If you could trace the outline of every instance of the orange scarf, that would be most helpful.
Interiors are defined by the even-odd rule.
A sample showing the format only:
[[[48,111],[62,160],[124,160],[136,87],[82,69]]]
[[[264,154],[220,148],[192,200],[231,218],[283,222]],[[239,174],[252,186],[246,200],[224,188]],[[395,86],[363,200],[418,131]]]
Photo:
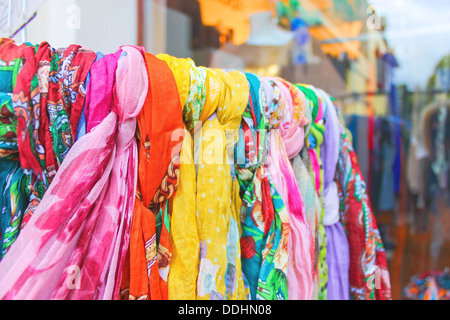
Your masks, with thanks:
[[[144,56],[149,77],[149,89],[145,103],[138,117],[139,165],[138,171],[139,175],[129,250],[123,274],[120,299],[139,300],[168,300],[168,286],[167,281],[172,250],[169,237],[171,206],[171,201],[177,190],[179,166],[179,157],[184,136],[184,127],[182,115],[182,108],[176,82],[172,72],[165,61],[159,59],[146,52]]]

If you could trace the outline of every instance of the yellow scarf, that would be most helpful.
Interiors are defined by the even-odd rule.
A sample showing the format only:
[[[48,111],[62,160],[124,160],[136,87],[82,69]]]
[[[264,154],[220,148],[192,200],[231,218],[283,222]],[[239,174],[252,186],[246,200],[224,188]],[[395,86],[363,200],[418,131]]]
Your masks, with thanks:
[[[207,98],[199,119],[203,122],[198,158],[199,162],[197,181],[197,222],[201,245],[197,296],[198,300],[225,299],[234,300],[247,299],[249,291],[245,286],[242,274],[240,254],[240,234],[239,215],[241,204],[241,200],[239,196],[239,184],[232,176],[231,172],[232,168],[233,152],[229,156],[227,151],[232,150],[239,137],[238,132],[241,122],[243,113],[248,102],[249,89],[247,80],[244,74],[236,71],[226,72],[222,70],[209,69],[206,82]]]
[[[239,243],[241,234],[239,214],[241,205],[238,182],[232,177],[232,152],[228,154],[227,150],[232,151],[239,137],[238,130],[248,101],[249,89],[245,75],[236,71],[226,72],[222,70],[196,67],[190,59],[179,59],[166,55],[157,56],[166,61],[174,74],[178,87],[187,129],[194,134],[193,139],[187,132],[182,146],[179,187],[173,202],[173,211],[171,219],[171,237],[173,252],[168,280],[169,298],[178,300],[247,299],[249,291],[245,286],[242,274]],[[189,99],[196,95],[196,101],[204,101],[201,105],[192,106]]]
[[[196,300],[196,294],[199,257],[199,242],[196,217],[196,173],[193,158],[193,143],[190,133],[186,131],[180,156],[181,160],[177,195],[173,200],[173,209],[170,223],[171,227],[170,237],[172,248],[172,257],[170,265],[170,270],[168,278],[169,300]],[[180,101],[184,111],[187,101],[190,88],[190,82],[191,64],[188,59],[178,59],[165,54],[156,56],[165,61],[173,72],[177,85],[180,97]]]

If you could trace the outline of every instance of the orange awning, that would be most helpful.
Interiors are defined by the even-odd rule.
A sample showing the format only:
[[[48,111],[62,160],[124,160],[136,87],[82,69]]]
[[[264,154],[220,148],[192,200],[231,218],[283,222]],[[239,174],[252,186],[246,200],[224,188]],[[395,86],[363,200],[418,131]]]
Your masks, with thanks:
[[[361,47],[361,42],[357,40],[352,40],[359,36],[363,26],[361,21],[355,21],[353,22],[342,22],[336,25],[331,31],[329,27],[321,26],[314,26],[309,28],[311,35],[322,43],[321,47],[324,52],[334,57],[337,57],[344,52],[348,54],[351,59],[357,58]]]
[[[233,33],[233,43],[237,45],[245,44],[250,34],[250,26],[249,19],[252,14],[256,12],[267,11],[273,11],[273,6],[270,1],[266,0],[199,0],[202,19],[204,25],[216,27],[222,34],[227,34],[231,29]]]

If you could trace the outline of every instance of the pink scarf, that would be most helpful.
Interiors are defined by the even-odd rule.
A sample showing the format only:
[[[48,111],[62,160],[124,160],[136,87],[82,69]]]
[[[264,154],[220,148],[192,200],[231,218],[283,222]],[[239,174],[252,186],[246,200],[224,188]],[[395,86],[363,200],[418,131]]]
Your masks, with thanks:
[[[15,245],[0,265],[0,299],[112,299],[117,296],[120,282],[121,269],[128,245],[130,228],[135,196],[137,173],[136,117],[142,108],[148,89],[148,77],[141,51],[132,47],[121,47],[128,54],[119,60],[117,70],[111,112],[93,131],[85,135],[73,146],[27,226],[22,232]]]
[[[86,93],[86,109],[85,113],[86,117],[86,132],[88,133],[105,119],[111,110],[111,105],[113,96],[112,92],[113,92],[116,74],[117,64],[123,50],[119,50],[114,54],[109,54],[95,62],[90,69],[91,76]]]
[[[304,126],[308,124],[309,120],[305,115],[305,109],[307,105],[305,94],[294,85],[280,78],[271,78],[278,86],[281,90],[280,109],[282,113],[279,128],[279,132],[283,140],[287,154],[289,159],[293,159],[303,149],[305,138],[305,133]]]
[[[304,204],[295,176],[294,172],[290,163],[281,137],[277,130],[271,130],[268,170],[274,184],[290,214],[289,222],[290,228],[288,243],[288,250],[289,254],[288,263],[288,294],[289,300],[310,300],[313,292],[312,258],[311,249],[312,250],[310,229],[305,216],[305,209]]]

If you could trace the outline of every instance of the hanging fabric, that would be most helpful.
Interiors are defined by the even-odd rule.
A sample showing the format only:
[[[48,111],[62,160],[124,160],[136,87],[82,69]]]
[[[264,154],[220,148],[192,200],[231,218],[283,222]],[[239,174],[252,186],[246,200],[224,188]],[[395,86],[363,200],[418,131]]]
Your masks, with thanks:
[[[326,92],[308,84],[294,84],[278,77],[260,77],[255,74],[197,66],[193,60],[146,53],[144,47],[122,46],[114,53],[105,55],[77,45],[54,50],[48,43],[18,45],[7,39],[0,39],[0,166],[2,170],[0,228],[0,299],[111,300],[363,300],[392,298],[384,248],[349,132],[333,100]],[[442,168],[441,156],[433,158],[434,168]],[[370,150],[378,151],[375,139]],[[363,142],[356,134],[355,139],[357,145]],[[436,148],[442,152],[442,138]],[[377,130],[375,118],[372,130]]]

